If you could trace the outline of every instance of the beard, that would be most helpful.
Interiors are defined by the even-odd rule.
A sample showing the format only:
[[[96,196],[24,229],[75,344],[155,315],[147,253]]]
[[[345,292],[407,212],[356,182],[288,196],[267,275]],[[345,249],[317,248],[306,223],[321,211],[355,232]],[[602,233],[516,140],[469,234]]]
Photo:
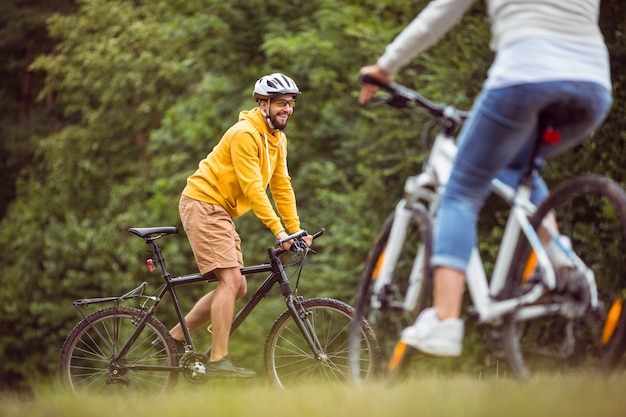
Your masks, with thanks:
[[[289,119],[287,118],[284,123],[280,122],[277,118],[276,116],[270,115],[269,119],[270,119],[274,128],[282,131],[283,130],[286,128],[287,124],[287,123]]]

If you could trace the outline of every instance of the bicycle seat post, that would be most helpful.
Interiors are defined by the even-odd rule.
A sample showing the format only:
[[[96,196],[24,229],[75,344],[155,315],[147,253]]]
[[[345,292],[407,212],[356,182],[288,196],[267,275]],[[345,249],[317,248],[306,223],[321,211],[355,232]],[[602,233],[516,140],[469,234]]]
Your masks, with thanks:
[[[162,271],[162,276],[166,281],[170,281],[170,275],[167,269],[164,257],[160,248],[156,240],[162,236],[158,236],[145,238],[146,244],[151,245],[153,249],[148,251],[153,255],[156,255],[156,260],[160,267]]]
[[[545,128],[541,127],[535,141],[534,142],[532,151],[519,185],[523,185],[532,188],[532,180],[534,172],[540,173],[543,171],[544,163],[543,159],[539,153],[542,145],[547,144],[554,144],[551,138],[559,133],[553,130],[552,130],[548,124]]]

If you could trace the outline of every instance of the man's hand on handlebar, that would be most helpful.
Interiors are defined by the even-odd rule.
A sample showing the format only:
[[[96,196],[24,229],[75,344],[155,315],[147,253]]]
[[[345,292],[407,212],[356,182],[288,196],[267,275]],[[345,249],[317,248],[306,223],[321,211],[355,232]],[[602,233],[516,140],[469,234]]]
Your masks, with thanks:
[[[284,242],[279,246],[281,250],[285,251],[289,250],[291,246],[292,246],[294,241],[290,239]],[[301,237],[301,238],[306,244],[309,248],[312,244],[313,240],[313,236],[308,234],[306,235]],[[281,231],[276,235],[276,239],[277,241],[281,241],[289,237],[289,236],[285,231]]]
[[[379,80],[380,81],[385,84],[390,84],[393,80],[393,76],[375,64],[376,65],[366,66],[360,69],[360,76],[368,75]],[[376,92],[379,88],[378,86],[368,83],[361,82],[361,90],[359,98],[359,103],[364,104],[370,101]]]

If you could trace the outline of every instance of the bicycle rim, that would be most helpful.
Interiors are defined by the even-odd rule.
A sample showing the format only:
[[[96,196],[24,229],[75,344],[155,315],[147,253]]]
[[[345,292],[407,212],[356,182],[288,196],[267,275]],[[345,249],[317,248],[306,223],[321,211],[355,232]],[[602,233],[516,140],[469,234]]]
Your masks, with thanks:
[[[571,369],[609,372],[618,368],[626,346],[626,315],[622,309],[621,301],[626,293],[626,280],[623,274],[626,263],[626,196],[619,186],[609,179],[599,176],[590,175],[572,178],[559,186],[539,208],[532,221],[536,227],[547,212],[553,211],[556,215],[560,234],[569,236],[574,250],[586,265],[594,272],[599,301],[598,307],[587,311],[584,316],[576,319],[567,319],[557,314],[518,324],[511,318],[506,319],[503,331],[505,348],[511,367],[517,376],[526,377],[536,372],[564,372]],[[520,242],[513,270],[516,275],[510,282],[523,282],[524,264],[530,255],[526,242]],[[508,285],[506,296],[513,296],[518,293],[520,285]],[[555,301],[548,297],[545,302]]]
[[[355,318],[364,317],[375,332],[380,348],[384,371],[396,370],[401,363],[406,365],[409,361],[403,361],[406,350],[395,350],[403,329],[412,324],[420,311],[430,304],[432,291],[432,281],[428,261],[431,249],[431,231],[425,210],[416,210],[406,224],[404,238],[397,261],[391,267],[391,279],[377,295],[373,296],[374,286],[379,277],[380,267],[387,254],[387,247],[394,221],[393,215],[386,221],[371,252],[362,275],[355,304]],[[418,269],[422,277],[421,284],[416,284],[412,298],[413,305],[404,304],[409,286],[409,281],[418,251],[422,251],[421,257],[424,261]],[[351,349],[351,364],[358,363],[358,350]]]
[[[150,316],[145,327],[124,358],[113,359],[129,338],[143,314],[141,310],[128,307],[112,307],[93,313],[77,324],[64,343],[60,359],[61,379],[74,392],[102,393],[112,391],[124,391],[161,392],[174,385],[178,376],[177,372],[150,370],[136,370],[127,368],[132,365],[149,366],[172,366],[176,360],[176,349],[169,333],[162,323]],[[156,348],[152,345],[155,340],[160,347]]]
[[[350,326],[354,313],[353,308],[340,301],[327,298],[314,298],[300,302],[306,314],[306,318],[322,349],[321,357],[315,356],[289,310],[283,312],[275,322],[268,334],[265,347],[265,364],[270,382],[285,389],[303,382],[345,382],[350,380],[348,361],[348,350]],[[374,333],[364,320],[360,327],[360,357],[359,372],[360,378],[366,379],[376,373],[380,366],[380,354]]]

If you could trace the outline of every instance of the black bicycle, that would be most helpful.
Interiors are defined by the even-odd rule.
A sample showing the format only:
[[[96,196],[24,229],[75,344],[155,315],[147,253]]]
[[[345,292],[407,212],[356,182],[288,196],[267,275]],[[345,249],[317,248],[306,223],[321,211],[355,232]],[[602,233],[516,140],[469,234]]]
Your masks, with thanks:
[[[161,392],[173,386],[181,373],[190,383],[203,383],[210,379],[206,372],[211,347],[202,353],[196,349],[182,311],[176,292],[176,286],[217,281],[215,274],[191,274],[172,278],[167,269],[164,256],[156,239],[178,232],[175,227],[130,228],[130,232],[142,238],[151,248],[147,263],[150,271],[160,267],[164,283],[152,296],[144,295],[147,282],[121,296],[75,300],[73,304],[83,317],[65,340],[60,357],[61,379],[75,392],[100,392],[119,387],[142,391]],[[264,351],[264,362],[270,382],[284,389],[303,381],[349,381],[348,350],[350,326],[354,315],[354,309],[344,302],[330,298],[317,298],[305,299],[295,294],[285,268],[294,265],[298,283],[307,255],[316,253],[301,240],[307,231],[302,231],[276,242],[276,246],[268,249],[269,263],[242,268],[243,275],[270,273],[234,317],[231,334],[235,331],[275,285],[279,286],[288,308],[276,319],[267,336]],[[380,369],[380,352],[374,333],[364,318],[361,323],[360,378],[368,378]],[[181,356],[167,328],[154,316],[166,293],[170,296],[185,336],[185,352]],[[114,305],[89,314],[84,312],[84,307],[99,303],[111,303]],[[295,241],[284,263],[280,256],[287,253],[278,247],[288,240]],[[314,235],[314,239],[325,233],[323,229]],[[121,305],[133,301],[135,306]]]

